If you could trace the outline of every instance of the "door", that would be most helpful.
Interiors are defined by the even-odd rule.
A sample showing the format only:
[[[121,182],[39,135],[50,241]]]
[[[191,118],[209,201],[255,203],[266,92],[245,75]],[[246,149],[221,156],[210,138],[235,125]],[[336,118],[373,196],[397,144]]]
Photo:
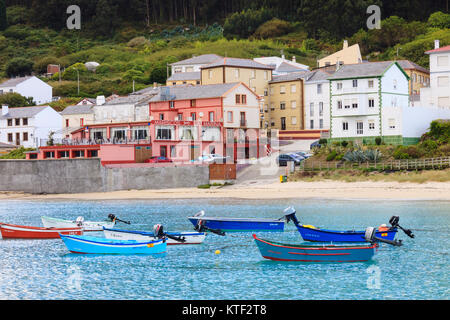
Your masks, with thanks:
[[[167,157],[167,146],[160,146],[160,156],[163,157]]]

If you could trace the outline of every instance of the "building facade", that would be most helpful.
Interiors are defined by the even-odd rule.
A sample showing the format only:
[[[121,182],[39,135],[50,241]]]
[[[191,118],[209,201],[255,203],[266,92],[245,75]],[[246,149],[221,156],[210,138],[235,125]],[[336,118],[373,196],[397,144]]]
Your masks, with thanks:
[[[23,77],[13,78],[6,81],[0,84],[0,94],[12,92],[16,92],[25,97],[32,97],[34,102],[38,105],[47,103],[52,102],[52,87],[43,81],[38,78],[34,76]]]
[[[351,46],[348,46],[348,41],[344,39],[343,49],[336,52],[330,55],[318,60],[317,63],[319,68],[334,65],[341,64],[339,65],[348,64],[355,64],[363,62],[359,46],[359,44],[355,44]]]

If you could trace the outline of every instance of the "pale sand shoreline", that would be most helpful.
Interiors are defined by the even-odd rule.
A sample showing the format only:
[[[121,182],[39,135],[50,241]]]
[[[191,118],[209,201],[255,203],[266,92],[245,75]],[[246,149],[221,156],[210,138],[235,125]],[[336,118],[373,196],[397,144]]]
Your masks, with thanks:
[[[229,198],[254,200],[265,199],[334,199],[401,200],[421,200],[450,201],[450,182],[431,182],[420,184],[414,183],[382,182],[378,181],[356,182],[323,181],[317,182],[295,182],[283,183],[269,181],[271,182],[259,182],[254,184],[219,187],[209,189],[189,188],[149,190],[134,190],[71,194],[53,194],[37,195],[14,192],[0,192],[0,200],[118,200],[175,199],[220,199]]]

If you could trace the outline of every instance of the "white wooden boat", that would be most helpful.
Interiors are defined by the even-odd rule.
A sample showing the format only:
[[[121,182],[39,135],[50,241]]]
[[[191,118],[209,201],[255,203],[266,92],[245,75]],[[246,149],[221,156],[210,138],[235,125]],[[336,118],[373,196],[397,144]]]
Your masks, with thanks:
[[[102,231],[104,227],[108,228],[112,228],[115,226],[116,220],[110,221],[84,221],[83,217],[79,217],[74,221],[55,218],[43,216],[41,218],[43,224],[45,228],[64,228],[83,227],[85,232]]]
[[[105,238],[109,239],[126,240],[147,241],[151,241],[159,238],[152,232],[138,231],[134,231],[105,228],[103,229]],[[167,232],[166,235],[178,238],[184,239],[184,242],[177,241],[171,238],[167,238],[167,245],[190,244],[200,244],[204,241],[206,234],[205,232]]]

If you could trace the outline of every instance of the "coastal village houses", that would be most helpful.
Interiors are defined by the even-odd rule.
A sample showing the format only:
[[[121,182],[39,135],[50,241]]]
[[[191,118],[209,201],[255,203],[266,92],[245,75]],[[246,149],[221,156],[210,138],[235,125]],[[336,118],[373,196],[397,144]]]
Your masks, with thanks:
[[[54,137],[56,139],[60,139],[61,137],[59,133],[61,130],[62,119],[61,115],[49,106],[19,107],[13,108],[3,105],[1,110],[0,121],[0,142],[28,148],[35,148],[40,146],[47,141],[51,132],[55,132]]]
[[[12,78],[0,84],[0,94],[12,92],[18,93],[23,96],[27,98],[32,97],[35,104],[39,105],[48,103],[52,101],[52,87],[43,81],[38,78],[34,76],[28,76],[22,77]]]

